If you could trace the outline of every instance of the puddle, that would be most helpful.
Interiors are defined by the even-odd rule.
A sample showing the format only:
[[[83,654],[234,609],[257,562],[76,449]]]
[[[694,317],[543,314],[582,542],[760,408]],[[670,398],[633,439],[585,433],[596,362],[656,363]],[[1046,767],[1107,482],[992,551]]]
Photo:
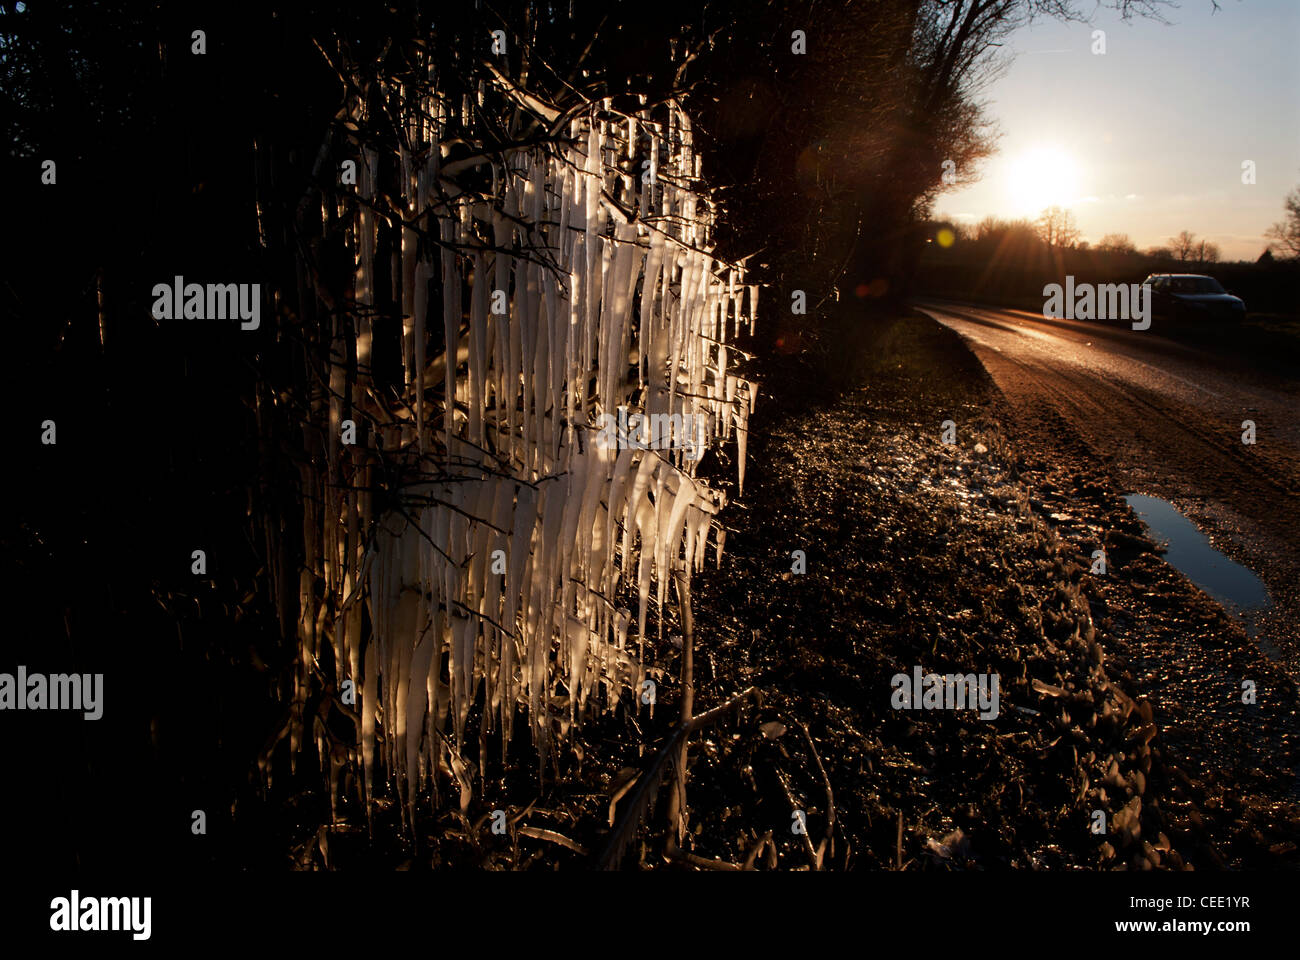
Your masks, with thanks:
[[[1264,584],[1254,572],[1232,560],[1214,548],[1202,531],[1171,504],[1160,498],[1134,494],[1124,497],[1146,526],[1153,540],[1166,546],[1164,559],[1245,622],[1251,635],[1255,634],[1257,616],[1271,604]]]

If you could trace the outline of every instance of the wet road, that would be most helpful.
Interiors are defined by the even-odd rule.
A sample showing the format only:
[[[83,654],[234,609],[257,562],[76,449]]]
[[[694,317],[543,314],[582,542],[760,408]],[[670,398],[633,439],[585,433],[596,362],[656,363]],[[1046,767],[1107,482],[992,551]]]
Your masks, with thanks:
[[[1033,313],[924,300],[916,307],[963,336],[1008,402],[1014,422],[1006,425],[1017,442],[1107,475],[1121,492],[1154,495],[1171,501],[1206,531],[1215,547],[1257,572],[1268,586],[1275,605],[1268,633],[1292,651],[1300,649],[1300,418],[1300,381],[1257,369],[1249,360],[1160,337],[1155,329],[1135,332],[1126,324],[1046,319]],[[1241,442],[1246,419],[1255,422],[1255,444]]]

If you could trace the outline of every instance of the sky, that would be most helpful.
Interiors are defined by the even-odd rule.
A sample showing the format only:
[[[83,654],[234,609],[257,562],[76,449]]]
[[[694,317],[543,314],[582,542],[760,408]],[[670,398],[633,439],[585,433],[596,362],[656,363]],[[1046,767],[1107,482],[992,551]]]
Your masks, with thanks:
[[[938,198],[934,210],[950,219],[972,223],[990,214],[1003,218],[1033,217],[1053,202],[1072,210],[1083,239],[1095,243],[1106,233],[1126,233],[1140,249],[1167,245],[1170,237],[1185,229],[1218,244],[1224,260],[1256,259],[1268,243],[1263,232],[1283,216],[1283,198],[1300,183],[1300,0],[1221,0],[1216,14],[1209,0],[1180,0],[1179,8],[1166,11],[1167,24],[1136,20],[1125,23],[1111,11],[1099,11],[1090,25],[1046,21],[1020,30],[1009,41],[1014,60],[1005,73],[982,92],[989,114],[1001,132],[997,154],[980,164],[977,183],[956,186]],[[1093,54],[1095,29],[1105,32],[1105,54]],[[1243,184],[1243,162],[1254,162],[1255,183]]]

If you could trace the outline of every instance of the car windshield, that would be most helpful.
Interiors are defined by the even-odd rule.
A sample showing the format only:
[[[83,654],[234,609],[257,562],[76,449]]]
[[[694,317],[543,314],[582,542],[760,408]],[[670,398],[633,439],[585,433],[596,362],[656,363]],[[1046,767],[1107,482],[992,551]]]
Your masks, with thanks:
[[[1171,279],[1170,286],[1171,292],[1179,294],[1224,294],[1224,290],[1217,280],[1209,277],[1176,277]]]

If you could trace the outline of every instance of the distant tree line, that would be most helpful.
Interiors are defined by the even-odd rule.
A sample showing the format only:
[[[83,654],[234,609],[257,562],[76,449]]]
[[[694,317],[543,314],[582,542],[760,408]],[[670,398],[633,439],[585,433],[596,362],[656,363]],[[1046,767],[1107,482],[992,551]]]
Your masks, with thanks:
[[[1083,240],[1072,215],[1061,207],[1048,207],[1036,220],[987,217],[973,225],[936,220],[929,225],[925,248],[918,267],[917,293],[995,300],[1010,306],[1030,307],[1041,302],[1043,285],[1073,274],[1077,282],[1139,282],[1152,272],[1208,272],[1245,300],[1253,313],[1300,314],[1300,300],[1295,293],[1299,262],[1278,239],[1255,262],[1225,263],[1218,245],[1185,229],[1161,244],[1140,251],[1126,233],[1107,233],[1095,245]],[[1274,226],[1267,235],[1276,237],[1296,228],[1293,213],[1288,221]],[[1288,210],[1296,197],[1288,198]]]

